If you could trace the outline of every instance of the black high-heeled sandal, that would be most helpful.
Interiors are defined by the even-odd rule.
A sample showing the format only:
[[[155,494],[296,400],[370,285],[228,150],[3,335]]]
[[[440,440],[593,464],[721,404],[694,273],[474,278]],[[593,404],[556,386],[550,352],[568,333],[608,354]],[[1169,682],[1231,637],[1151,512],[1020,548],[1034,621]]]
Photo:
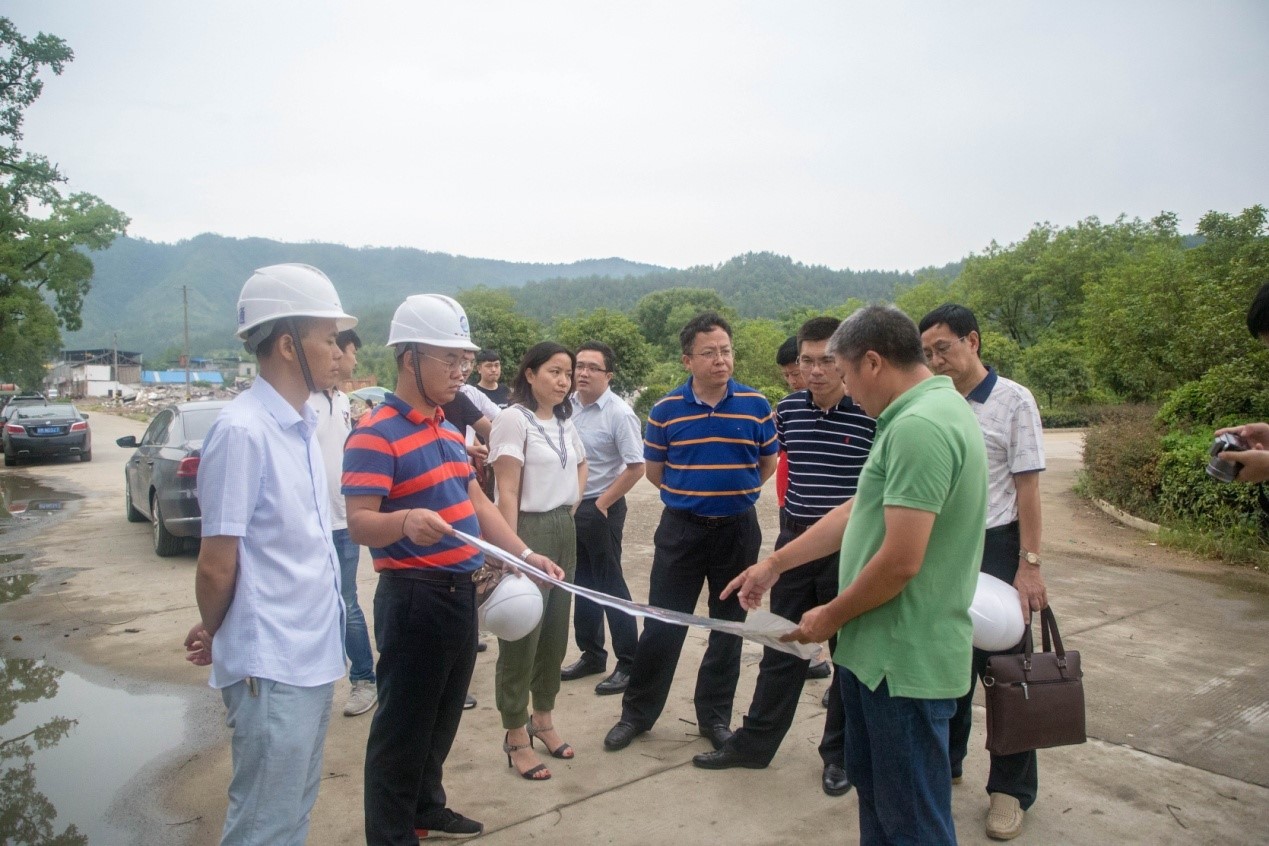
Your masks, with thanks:
[[[567,743],[563,742],[553,750],[548,746],[546,741],[543,737],[543,743],[548,752],[553,758],[565,760],[570,760],[575,757],[575,753],[571,746]],[[553,726],[538,728],[533,723],[531,716],[525,727],[530,739],[530,746],[532,746],[534,739],[540,737],[541,732],[546,732],[554,730]]]
[[[517,771],[522,778],[532,781],[546,781],[552,776],[545,764],[538,764],[526,772]],[[511,756],[512,752],[532,747],[532,737],[528,744],[513,745],[509,741],[509,732],[504,736],[503,751],[507,754],[508,768],[515,767]],[[538,773],[547,773],[539,778]]]

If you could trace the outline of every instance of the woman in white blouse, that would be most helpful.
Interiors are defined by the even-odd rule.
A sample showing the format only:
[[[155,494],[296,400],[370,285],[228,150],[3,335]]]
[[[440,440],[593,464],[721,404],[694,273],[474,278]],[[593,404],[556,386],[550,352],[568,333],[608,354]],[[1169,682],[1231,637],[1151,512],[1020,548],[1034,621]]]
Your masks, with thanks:
[[[532,549],[558,563],[571,583],[576,567],[576,540],[572,514],[585,487],[586,469],[584,447],[570,417],[574,355],[566,348],[554,342],[540,342],[525,353],[511,387],[511,405],[496,417],[491,431],[489,460],[495,468],[497,507],[512,528]],[[521,640],[512,642],[500,640],[496,670],[496,701],[506,733],[502,750],[523,778],[535,781],[548,780],[552,775],[531,746],[539,738],[549,754],[558,759],[572,759],[575,751],[557,733],[552,714],[560,685],[560,667],[566,651],[571,595],[565,590],[545,590],[541,624]],[[530,695],[534,712],[528,714]]]

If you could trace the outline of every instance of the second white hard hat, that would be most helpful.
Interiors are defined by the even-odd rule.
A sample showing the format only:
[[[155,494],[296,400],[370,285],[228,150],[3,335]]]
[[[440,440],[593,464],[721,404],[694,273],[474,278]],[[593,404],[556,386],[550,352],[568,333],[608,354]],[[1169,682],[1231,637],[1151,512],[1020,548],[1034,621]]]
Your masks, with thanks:
[[[543,611],[543,603],[540,589],[526,576],[509,573],[504,575],[487,600],[481,605],[478,613],[480,626],[486,629],[502,640],[511,641],[520,640],[531,632],[540,622]]]
[[[251,336],[262,334],[253,330],[266,328],[277,320],[289,317],[335,318],[339,332],[353,328],[358,322],[356,318],[346,313],[331,281],[321,270],[305,264],[285,263],[257,269],[242,287],[237,306],[237,336],[247,342]]]
[[[980,571],[977,586],[969,611],[973,625],[973,647],[984,651],[995,652],[1007,650],[1016,646],[1023,637],[1025,625],[1017,590],[1002,580]]]
[[[441,347],[478,352],[479,347],[471,341],[470,328],[465,311],[459,303],[450,297],[439,294],[421,294],[409,296],[396,310],[391,323],[388,341],[389,346],[405,343],[418,343]]]

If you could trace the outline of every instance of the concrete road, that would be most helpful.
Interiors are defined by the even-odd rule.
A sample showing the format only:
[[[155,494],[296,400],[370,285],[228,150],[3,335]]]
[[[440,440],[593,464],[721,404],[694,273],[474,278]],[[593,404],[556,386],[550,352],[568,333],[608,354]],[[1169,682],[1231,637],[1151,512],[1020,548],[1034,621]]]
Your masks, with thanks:
[[[1269,641],[1269,578],[1158,548],[1149,537],[1117,525],[1069,492],[1081,458],[1077,432],[1046,436],[1044,567],[1067,646],[1083,653],[1090,742],[1040,753],[1041,794],[1019,843],[1263,843],[1269,834],[1269,696],[1264,650]],[[593,844],[857,842],[854,794],[830,799],[819,790],[818,740],[824,714],[818,703],[826,682],[807,682],[796,723],[772,766],[764,771],[705,772],[690,766],[691,755],[709,748],[697,735],[689,696],[705,636],[691,630],[666,712],[655,729],[618,754],[602,751],[601,738],[619,715],[619,700],[592,694],[593,679],[565,684],[556,710],[558,728],[578,751],[571,763],[548,760],[555,778],[527,784],[506,768],[493,698],[493,650],[479,657],[472,689],[481,706],[466,715],[445,775],[451,806],[486,823],[485,843]],[[125,785],[114,810],[143,843],[215,843],[223,816],[230,760],[220,698],[205,686],[206,672],[184,664],[181,639],[196,617],[192,596],[193,556],[159,559],[151,551],[148,526],[124,522],[121,451],[112,438],[142,431],[141,423],[94,414],[95,462],[3,470],[84,495],[71,515],[42,534],[0,539],[31,553],[11,566],[41,577],[32,594],[2,608],[7,654],[48,654],[62,664],[129,690],[180,690],[189,700],[185,733],[168,753]],[[327,774],[314,815],[311,844],[360,842],[363,753],[369,718],[343,718],[337,711],[347,687],[338,687],[324,764]],[[964,783],[954,791],[954,812],[961,843],[984,843],[986,761],[980,708]],[[645,483],[631,497],[625,563],[634,596],[646,596],[652,532],[659,514],[655,492]],[[761,652],[746,643],[735,722],[747,706]],[[760,508],[769,546],[775,535],[774,496],[764,495]],[[365,556],[358,586],[367,607],[375,577]]]

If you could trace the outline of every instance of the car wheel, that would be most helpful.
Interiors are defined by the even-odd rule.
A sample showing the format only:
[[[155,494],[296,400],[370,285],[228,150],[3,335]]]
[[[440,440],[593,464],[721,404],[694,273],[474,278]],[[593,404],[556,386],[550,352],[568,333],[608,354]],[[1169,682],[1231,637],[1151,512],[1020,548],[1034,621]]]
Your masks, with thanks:
[[[80,458],[81,462],[90,462],[92,459],[92,453],[90,449],[89,451],[80,453]]]
[[[135,507],[133,503],[130,487],[125,476],[125,492],[126,514],[128,522],[138,523],[147,521],[145,515],[138,511]]]
[[[4,464],[9,467],[17,465],[17,460],[15,456],[12,456],[5,452],[4,459]]]
[[[157,495],[152,500],[154,548],[156,554],[162,557],[173,556],[183,551],[184,547],[183,539],[168,532],[163,521]]]

